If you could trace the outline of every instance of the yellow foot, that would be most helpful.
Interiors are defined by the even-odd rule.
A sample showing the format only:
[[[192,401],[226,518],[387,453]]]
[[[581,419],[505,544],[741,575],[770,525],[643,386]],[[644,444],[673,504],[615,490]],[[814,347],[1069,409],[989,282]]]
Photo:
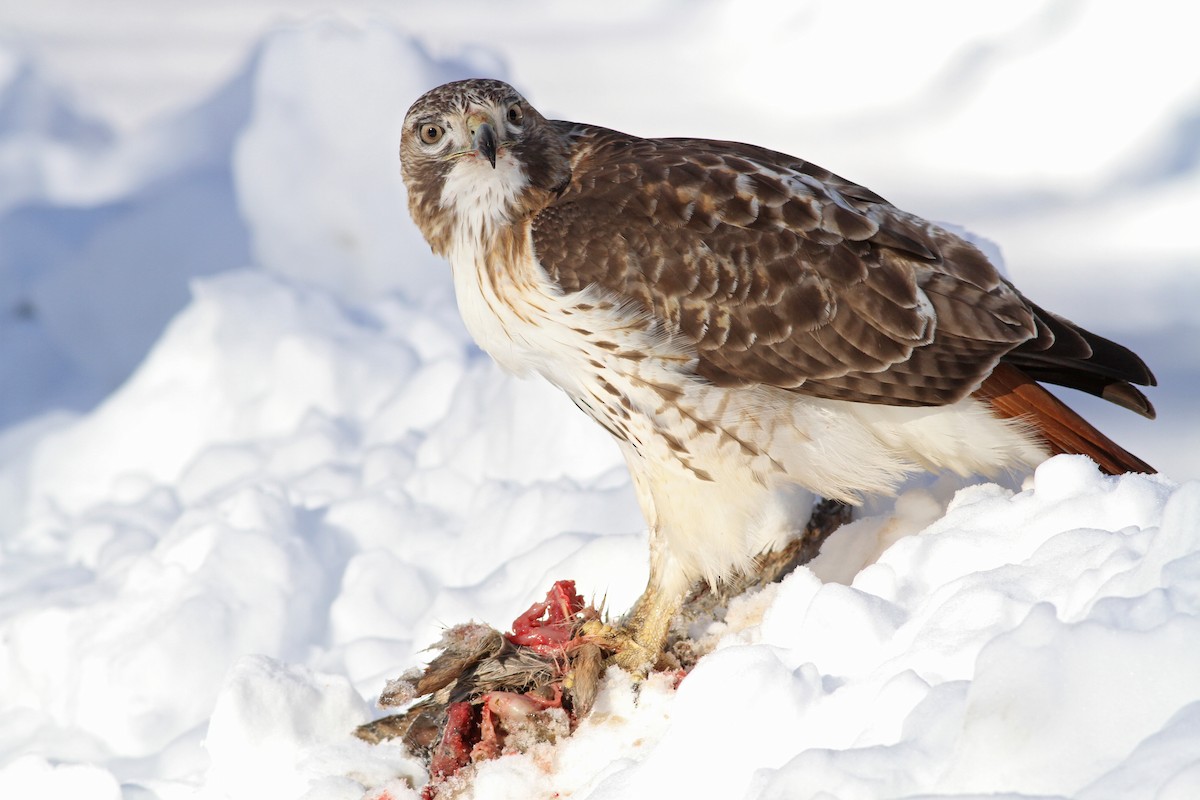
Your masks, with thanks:
[[[582,634],[597,643],[607,652],[613,653],[610,660],[622,668],[642,678],[652,669],[657,666],[662,654],[661,649],[657,647],[650,647],[637,640],[636,631],[626,627],[608,624],[595,619],[584,624]]]

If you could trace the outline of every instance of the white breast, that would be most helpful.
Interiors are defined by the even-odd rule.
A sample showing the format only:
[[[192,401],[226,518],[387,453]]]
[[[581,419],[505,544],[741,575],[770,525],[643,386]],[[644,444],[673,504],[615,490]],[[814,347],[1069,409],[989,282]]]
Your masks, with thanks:
[[[628,337],[633,332],[623,329],[637,314],[619,309],[594,289],[565,296],[536,261],[530,241],[511,241],[512,237],[527,237],[529,233],[514,224],[508,213],[528,185],[527,177],[512,158],[499,158],[495,169],[485,162],[465,159],[450,172],[442,193],[442,204],[454,211],[456,223],[447,255],[452,267],[456,296],[462,317],[475,342],[507,370],[522,376],[534,370],[575,396],[578,373],[591,360],[610,357],[612,351],[592,347],[582,329],[602,338]]]

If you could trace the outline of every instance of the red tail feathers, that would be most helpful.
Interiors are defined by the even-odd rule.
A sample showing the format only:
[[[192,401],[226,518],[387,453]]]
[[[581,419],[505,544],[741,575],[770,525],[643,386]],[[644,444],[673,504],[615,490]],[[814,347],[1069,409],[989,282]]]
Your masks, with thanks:
[[[1155,469],[1111,440],[1038,383],[1016,367],[1001,363],[973,395],[989,403],[994,411],[1003,418],[1018,418],[1033,426],[1054,453],[1083,454],[1093,459],[1106,472],[1113,475],[1127,472],[1156,473]]]

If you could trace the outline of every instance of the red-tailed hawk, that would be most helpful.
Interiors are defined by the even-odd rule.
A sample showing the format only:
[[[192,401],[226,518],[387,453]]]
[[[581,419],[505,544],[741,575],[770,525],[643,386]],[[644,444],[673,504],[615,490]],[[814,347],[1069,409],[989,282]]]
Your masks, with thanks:
[[[450,261],[460,311],[475,341],[504,367],[517,374],[540,373],[615,437],[626,459],[650,532],[650,579],[628,622],[632,640],[621,661],[634,666],[654,659],[682,597],[695,579],[721,580],[804,525],[795,515],[800,488],[852,503],[866,494],[892,492],[905,477],[924,469],[988,475],[1035,465],[1055,452],[1085,453],[1110,472],[1152,471],[1042,389],[1037,380],[1077,388],[1152,417],[1152,406],[1132,384],[1153,385],[1154,377],[1135,353],[1036,306],[1007,281],[975,246],[943,228],[896,208],[875,193],[798,158],[746,144],[696,139],[645,139],[590,125],[545,119],[507,83],[480,79],[446,84],[418,98],[406,115],[400,151],[411,215],[434,251]]]

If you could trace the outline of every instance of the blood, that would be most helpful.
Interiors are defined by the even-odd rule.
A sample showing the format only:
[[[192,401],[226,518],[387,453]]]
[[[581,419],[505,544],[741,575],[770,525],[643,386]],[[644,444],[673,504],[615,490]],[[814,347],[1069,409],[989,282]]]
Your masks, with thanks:
[[[575,637],[574,626],[584,609],[584,599],[576,592],[574,580],[560,580],[555,583],[543,601],[535,603],[513,621],[513,632],[505,636],[514,645],[527,647],[543,655],[555,655],[562,652]]]
[[[447,709],[447,721],[441,740],[433,752],[430,764],[430,775],[435,780],[440,780],[452,775],[469,762],[473,743],[479,741],[480,731],[475,707],[469,702],[457,702],[449,705]]]

